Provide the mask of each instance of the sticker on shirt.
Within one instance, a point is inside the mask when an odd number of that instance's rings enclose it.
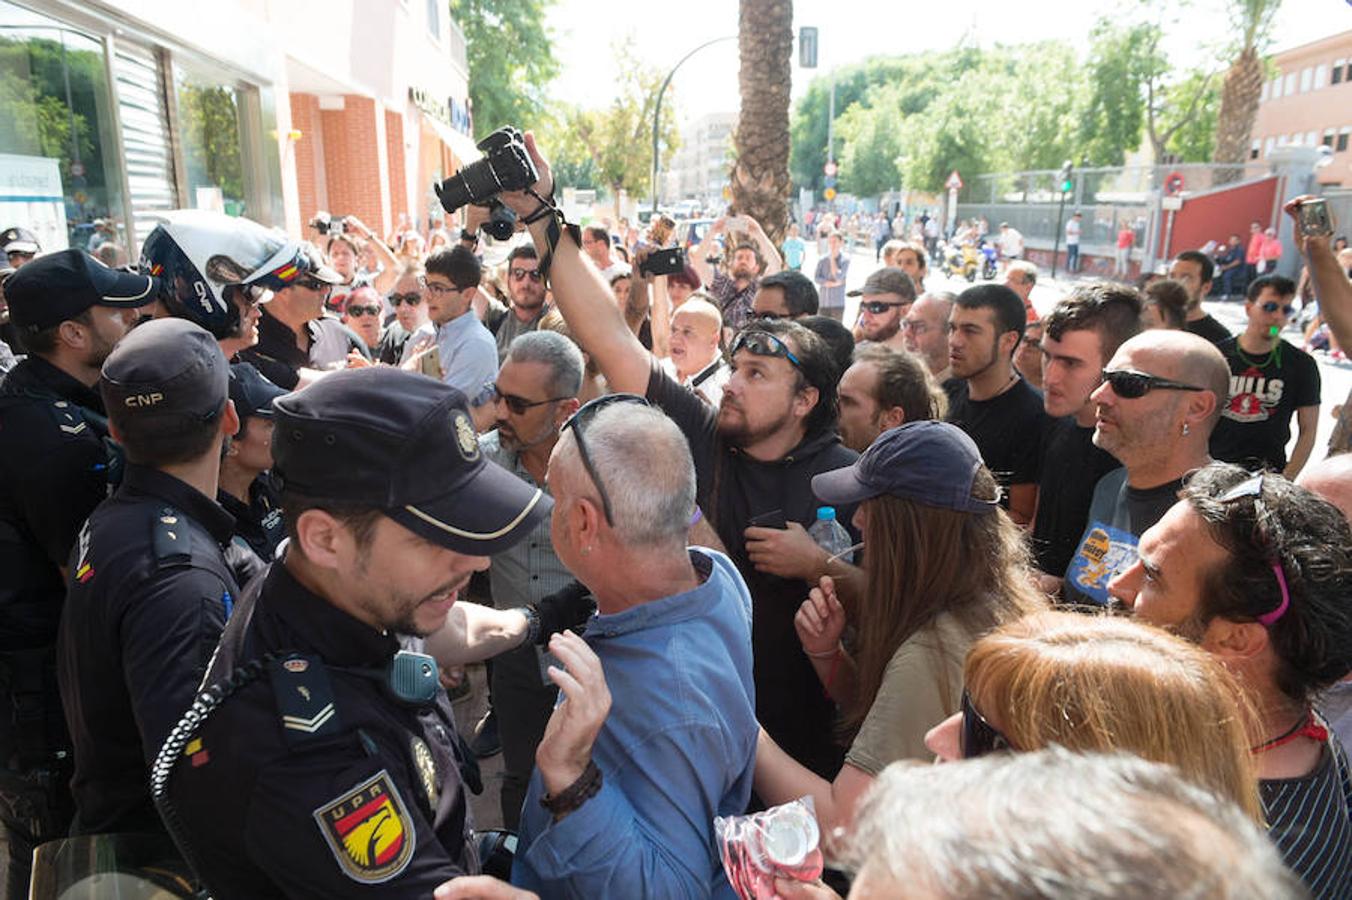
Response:
[[[413,822],[404,803],[387,771],[383,770],[368,780],[314,811],[313,816],[340,867],[349,878],[362,883],[382,883],[399,875],[411,860],[416,839]]]
[[[1223,413],[1225,418],[1242,423],[1247,423],[1267,421],[1280,405],[1284,391],[1284,379],[1267,379],[1257,367],[1250,367],[1242,375],[1231,375],[1230,399]]]
[[[1129,532],[1094,521],[1087,528],[1067,570],[1067,578],[1076,589],[1098,604],[1107,605],[1111,600],[1106,587],[1110,580],[1134,564],[1137,558],[1138,537]]]

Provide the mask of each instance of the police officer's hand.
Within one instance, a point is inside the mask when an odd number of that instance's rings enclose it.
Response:
[[[576,629],[587,621],[596,609],[595,600],[586,586],[576,580],[563,588],[541,599],[535,607],[540,620],[540,632],[536,643],[546,645],[553,635],[566,629]]]
[[[548,669],[549,678],[563,691],[564,699],[553,711],[536,754],[536,760],[547,794],[555,796],[580,778],[590,762],[591,749],[609,711],[611,700],[600,660],[584,641],[569,630],[554,635],[549,644],[549,651],[564,664],[564,669],[553,666]]]
[[[490,876],[462,876],[443,883],[434,892],[434,900],[539,900],[538,895],[518,888]]]

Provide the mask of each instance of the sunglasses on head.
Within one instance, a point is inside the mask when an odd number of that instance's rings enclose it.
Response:
[[[1103,374],[1103,381],[1109,384],[1118,396],[1125,399],[1136,399],[1155,389],[1201,392],[1206,389],[1201,387],[1158,377],[1144,373],[1126,369],[1108,370],[1104,369]]]
[[[1252,498],[1254,509],[1253,539],[1266,553],[1280,591],[1281,600],[1278,606],[1269,612],[1256,617],[1259,623],[1269,627],[1283,616],[1289,607],[1290,599],[1289,588],[1280,557],[1272,551],[1263,521],[1267,516],[1267,509],[1263,501],[1262,492],[1264,473],[1261,472],[1238,483],[1220,496],[1219,503],[1226,504],[1246,498]]]
[[[417,292],[411,292],[402,294],[394,293],[390,294],[388,298],[392,306],[398,307],[401,303],[413,306],[418,305],[421,301],[421,294]]]
[[[891,309],[910,305],[903,303],[891,303],[880,301],[868,301],[860,303],[860,310],[868,312],[872,314],[882,314]]]
[[[495,400],[500,400],[506,404],[511,412],[518,415],[526,413],[529,409],[566,399],[566,397],[551,398],[535,401],[531,401],[517,395],[504,393],[494,383],[493,392]]]
[[[976,709],[972,702],[968,691],[964,689],[961,700],[961,716],[960,747],[962,758],[969,759],[1000,751],[1013,750],[1012,745],[1008,738],[990,724]]]
[[[732,345],[729,356],[734,356],[741,350],[745,349],[751,354],[759,356],[784,358],[796,367],[801,369],[801,362],[784,341],[775,335],[762,331],[743,331],[737,335]]]
[[[630,393],[614,393],[600,396],[581,406],[562,426],[561,432],[572,430],[581,460],[599,495],[607,525],[614,526],[611,504],[608,495],[588,452],[584,438],[584,430],[600,410],[619,403],[634,403],[646,406],[650,405],[644,397]]]
[[[377,316],[380,312],[380,306],[368,305],[347,305],[345,312],[350,317]]]
[[[1261,306],[1262,311],[1269,314],[1276,312],[1280,310],[1285,316],[1290,317],[1295,311],[1295,307],[1290,304],[1280,304],[1274,301],[1263,302]]]
[[[509,276],[514,279],[518,280],[528,278],[535,282],[541,282],[542,276],[538,269],[528,269],[520,267],[512,267],[509,271]]]

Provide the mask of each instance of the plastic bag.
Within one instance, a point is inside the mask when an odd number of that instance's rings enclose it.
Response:
[[[742,900],[758,900],[775,897],[774,881],[779,877],[811,882],[822,875],[823,858],[819,845],[820,834],[812,798],[808,797],[750,815],[715,818],[714,826],[726,874],[734,890]]]

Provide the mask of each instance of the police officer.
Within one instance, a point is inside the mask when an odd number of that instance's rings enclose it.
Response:
[[[269,471],[272,467],[271,440],[273,428],[272,402],[287,393],[265,379],[251,363],[235,363],[230,366],[229,394],[240,421],[239,431],[229,441],[222,458],[217,502],[234,517],[233,552],[226,554],[241,586],[274,557],[278,545],[285,536],[279,485]]]
[[[533,614],[455,603],[473,571],[486,569],[489,557],[528,535],[550,512],[547,494],[483,458],[463,394],[434,380],[388,367],[337,372],[274,403],[274,471],[282,479],[289,540],[283,558],[251,584],[231,619],[207,680],[215,683],[164,746],[152,776],[166,822],[216,900],[286,897],[425,897],[452,875],[477,871],[449,703],[420,637],[455,629],[472,644],[481,629],[464,617],[498,622],[491,631],[505,634],[489,652],[508,649],[541,626]]]
[[[65,590],[63,571],[82,522],[109,491],[111,464],[103,402],[95,389],[103,362],[126,331],[137,309],[154,301],[155,280],[107,268],[82,251],[71,249],[43,256],[13,273],[4,285],[12,323],[24,336],[30,355],[9,372],[0,387],[0,809],[10,853],[0,856],[7,896],[24,896],[33,842],[65,835],[72,809],[69,791],[69,742],[57,692],[53,649]]]
[[[93,512],[81,530],[68,567],[68,592],[57,641],[59,684],[75,752],[73,835],[162,830],[149,793],[146,771],[170,729],[193,700],[238,589],[221,549],[233,533],[234,519],[215,502],[222,442],[238,429],[238,420],[227,395],[228,365],[213,335],[184,319],[156,319],[135,328],[104,363],[100,387],[109,414],[111,434],[126,452],[126,471],[119,490]]]

